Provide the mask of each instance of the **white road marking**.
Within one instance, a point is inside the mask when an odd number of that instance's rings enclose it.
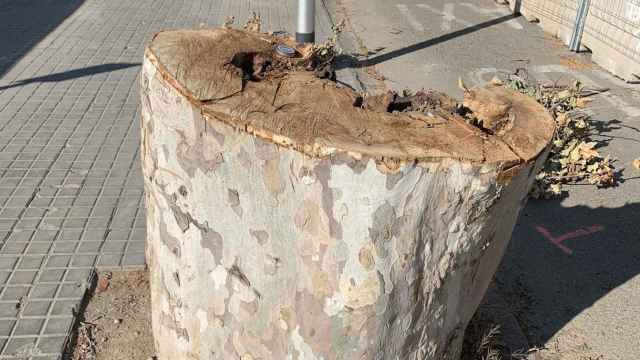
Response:
[[[474,84],[476,86],[480,87],[486,85],[490,80],[485,80],[484,76],[488,74],[494,76],[503,71],[493,67],[484,67],[469,72],[469,77]]]
[[[486,15],[509,15],[512,13],[505,7],[497,7],[492,9],[480,7],[478,5],[471,3],[460,3],[460,5],[466,7],[475,12],[479,14]],[[514,18],[514,19],[507,21],[505,24],[515,29],[519,30],[523,30],[523,26]]]
[[[452,27],[452,22],[456,20],[454,13],[455,4],[451,3],[445,3],[444,5],[443,16],[443,21],[441,25],[441,29],[444,31],[450,31]]]
[[[406,17],[409,23],[413,29],[419,32],[423,32],[424,28],[422,24],[413,16],[409,10],[408,6],[404,4],[396,4],[396,6],[401,13]]]

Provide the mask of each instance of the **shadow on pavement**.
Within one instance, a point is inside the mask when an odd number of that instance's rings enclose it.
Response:
[[[531,345],[543,344],[580,313],[613,290],[640,274],[640,203],[631,203],[618,208],[592,208],[585,206],[565,207],[558,201],[531,201],[523,211],[502,264],[496,276],[496,281],[505,299],[527,334]],[[613,196],[613,192],[606,191],[602,196]]]
[[[640,143],[640,137],[637,138],[633,137],[627,137],[616,135],[611,135],[610,133],[624,128],[632,131],[636,133],[640,134],[640,129],[626,124],[624,122],[617,119],[613,119],[606,121],[596,121],[592,122],[599,143],[598,147],[602,147],[606,146],[614,139],[619,139],[636,143]]]
[[[85,0],[0,0],[0,77],[4,74],[32,48],[57,27],[81,5]]]
[[[460,37],[467,35],[492,26],[515,19],[522,15],[516,14],[510,14],[496,18],[459,30],[439,36],[402,48],[395,50],[370,58],[359,60],[352,56],[346,55],[342,55],[343,59],[339,59],[337,68],[343,68],[347,67],[354,68],[360,68],[373,66],[387,61],[396,58]],[[344,59],[348,57],[351,59]]]
[[[83,68],[75,69],[63,72],[46,75],[17,81],[8,85],[0,87],[0,91],[15,87],[17,87],[36,82],[58,82],[101,73],[114,71],[140,65],[140,63],[109,63],[105,64],[97,65]]]

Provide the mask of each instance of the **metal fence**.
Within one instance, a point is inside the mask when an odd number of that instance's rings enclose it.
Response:
[[[575,35],[581,35],[581,44],[593,52],[593,60],[616,75],[628,81],[636,81],[640,79],[640,0],[516,0],[511,2],[514,10],[519,7],[519,11],[525,16],[538,18],[543,29],[559,38],[568,46]],[[582,1],[588,1],[587,11],[582,14],[579,10]],[[585,16],[584,21],[584,26],[576,26],[581,16]]]

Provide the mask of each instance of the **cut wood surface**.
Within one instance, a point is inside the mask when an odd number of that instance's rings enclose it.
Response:
[[[311,156],[328,155],[337,151],[354,152],[364,155],[404,160],[450,158],[480,162],[528,161],[538,155],[544,148],[554,129],[553,120],[535,101],[524,95],[497,87],[492,89],[494,103],[484,103],[492,107],[497,103],[509,109],[517,124],[503,134],[491,136],[455,117],[398,115],[385,112],[373,112],[354,106],[358,94],[331,81],[315,78],[311,72],[297,72],[283,78],[257,82],[243,81],[242,69],[232,64],[239,54],[254,54],[272,50],[275,39],[265,36],[255,35],[236,30],[217,29],[215,30],[188,30],[164,32],[158,34],[145,54],[166,75],[176,80],[172,83],[190,100],[202,102],[199,106],[205,115],[279,144],[292,147]]]
[[[314,77],[313,72],[294,69],[278,76],[252,77],[257,57],[271,58],[275,44],[291,40],[227,29],[165,31],[156,35],[146,52],[141,77],[142,121],[142,155],[148,218],[147,258],[150,269],[154,336],[160,359],[457,359],[466,324],[477,307],[499,263],[528,190],[554,132],[553,120],[536,101],[502,88],[470,89],[464,102],[485,128],[470,125],[460,116],[436,103],[431,111],[390,113],[363,106],[358,94],[331,81]]]

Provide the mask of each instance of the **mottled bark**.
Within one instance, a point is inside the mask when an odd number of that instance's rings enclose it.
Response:
[[[224,81],[215,70],[223,61],[201,59],[195,65],[176,58],[183,52],[196,51],[201,55],[229,51],[215,47],[230,31],[210,30],[202,31],[161,33],[147,50],[141,76],[142,112],[142,149],[148,220],[147,256],[151,277],[153,331],[160,359],[457,359],[465,326],[481,300],[508,243],[514,224],[553,130],[542,110],[513,94],[512,113],[520,117],[501,134],[487,135],[447,118],[443,126],[430,126],[429,120],[369,113],[362,109],[340,108],[356,95],[329,82],[295,74],[277,84],[280,95],[268,93],[272,107],[264,103],[264,84],[246,84],[239,92],[214,81]],[[533,109],[542,129],[527,135],[518,131],[532,126],[525,117]],[[321,97],[306,100],[295,88],[302,81],[308,89],[321,91]],[[322,112],[305,111],[324,101],[333,102]],[[292,111],[279,118],[284,103],[300,110],[301,116]],[[215,39],[174,46],[195,36]],[[295,122],[311,121],[315,128],[308,131]],[[521,147],[521,136],[532,144]],[[247,34],[231,32],[240,39]],[[357,135],[365,129],[370,137]],[[253,37],[247,46],[257,46]]]

